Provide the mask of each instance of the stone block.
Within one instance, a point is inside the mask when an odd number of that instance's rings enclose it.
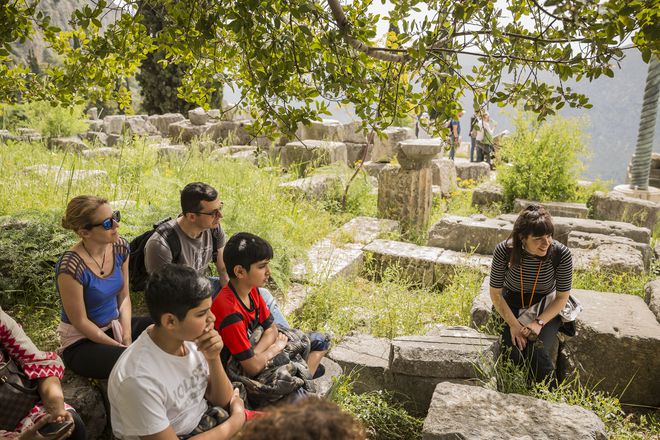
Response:
[[[563,344],[559,375],[563,378],[575,371],[579,372],[581,381],[604,391],[620,397],[621,402],[656,407],[660,405],[660,326],[656,317],[640,297],[627,294],[607,293],[575,289],[571,292],[582,304],[584,309],[576,320],[577,335],[566,340]]]
[[[626,237],[640,243],[650,243],[651,231],[647,228],[639,227],[628,223],[602,220],[583,219],[560,217],[553,217],[553,223],[555,229],[554,238],[566,245],[570,231],[576,231]],[[513,224],[517,218],[517,214],[504,214],[497,217],[501,220],[507,221]]]
[[[427,230],[432,206],[432,186],[433,172],[430,167],[419,169],[406,169],[395,166],[391,166],[383,169],[378,176],[378,198],[377,203],[378,213],[380,217],[399,220],[403,231],[409,231],[422,232]]]
[[[382,274],[389,267],[398,267],[401,271],[400,277],[405,280],[419,285],[432,286],[436,283],[436,262],[445,250],[432,247],[420,246],[410,243],[379,239],[374,241],[365,247],[364,251],[372,254],[372,260],[374,265],[375,273]]]
[[[87,431],[88,439],[100,439],[109,421],[109,417],[106,413],[103,396],[99,389],[92,385],[89,380],[76,375],[67,370],[62,381],[62,385],[65,401],[76,409],[85,424]]]
[[[597,219],[626,222],[653,230],[655,226],[660,218],[660,203],[626,196],[616,192],[605,193],[597,191],[591,197],[589,201],[592,211],[593,217]]]
[[[642,255],[645,270],[649,269],[651,260],[654,258],[654,252],[648,244],[636,242],[629,238],[625,237],[613,236],[575,231],[570,231],[568,237],[567,246],[572,249],[586,249],[595,250],[604,245],[621,244],[629,246],[639,251]]]
[[[645,285],[645,301],[651,311],[656,317],[657,320],[660,324],[660,279],[656,279],[655,281],[650,282]]]
[[[407,139],[411,139],[414,137],[414,133],[412,129],[405,127],[390,127],[382,131],[383,137],[376,135],[374,138],[374,146],[372,152],[372,160],[376,162],[390,162],[395,157],[398,144],[402,141]]]
[[[327,357],[324,357],[321,361],[321,365],[323,365],[325,369],[324,375],[318,378],[313,380],[316,390],[316,394],[321,397],[328,397],[333,385],[333,379],[338,378],[342,373],[342,369],[340,365]]]
[[[640,274],[645,271],[644,257],[640,251],[631,246],[624,244],[604,244],[595,249],[572,249],[573,262],[574,270],[587,271],[592,270],[596,267],[602,270],[620,273],[630,272]]]
[[[352,121],[343,125],[343,137],[341,140],[346,143],[363,144],[367,144],[367,135],[363,132],[362,128],[362,124],[358,121]]]
[[[431,166],[431,160],[437,157],[438,153],[442,152],[443,142],[440,138],[432,138],[428,139],[406,139],[399,142],[396,148],[396,157],[402,169],[417,170]]]
[[[245,161],[254,165],[258,165],[258,157],[255,150],[249,151],[239,151],[234,153],[229,156],[230,159]]]
[[[370,161],[366,161],[362,166],[363,170],[369,175],[373,177],[377,177],[383,169],[387,167],[391,167],[392,165],[385,163],[376,162]]]
[[[22,127],[16,129],[18,140],[26,142],[41,142],[42,138],[41,134],[34,129],[30,128]]]
[[[123,136],[119,134],[108,134],[107,137],[106,147],[113,147],[119,144],[123,140]]]
[[[183,145],[164,145],[156,148],[158,157],[159,159],[170,158],[181,158],[185,157],[188,152],[188,148]]]
[[[158,129],[151,124],[146,118],[142,116],[137,115],[135,116],[127,116],[124,121],[123,127],[123,131],[128,134],[138,136],[147,136],[152,135],[158,133]]]
[[[490,219],[483,216],[463,217],[448,215],[442,218],[430,228],[428,245],[458,251],[468,251],[473,250],[483,255],[488,255],[492,254],[497,244],[508,238],[512,230],[512,224],[506,220]]]
[[[124,123],[126,119],[126,115],[110,115],[103,118],[104,126],[104,132],[108,134],[122,134],[124,127]]]
[[[336,246],[331,239],[325,238],[315,243],[310,249],[307,254],[307,261],[296,261],[291,271],[292,279],[296,281],[303,281],[314,284],[321,283],[335,278],[340,276],[347,277],[355,276],[362,270],[363,262],[362,244],[349,243],[341,246]]]
[[[91,142],[106,146],[108,142],[108,136],[105,132],[91,131],[85,132],[81,136],[85,139]]]
[[[589,212],[589,210],[586,204],[581,203],[559,202],[541,202],[543,203],[521,199],[516,199],[514,203],[514,212],[518,213],[531,204],[540,204],[545,207],[548,212],[554,217],[582,218],[587,219]]]
[[[279,187],[289,191],[300,196],[318,200],[334,186],[337,186],[341,184],[341,177],[334,175],[312,175],[312,176],[280,184]]]
[[[358,162],[362,160],[364,155],[364,149],[368,145],[365,143],[360,143],[344,142],[346,146],[347,150],[347,161],[348,165],[352,167]],[[365,161],[369,161],[371,157],[371,152],[369,148],[366,155]]]
[[[436,284],[443,285],[450,281],[451,277],[455,274],[458,267],[465,267],[480,271],[484,274],[489,273],[492,260],[492,256],[473,253],[468,253],[444,249],[442,253],[435,263],[434,270],[435,273],[434,278]]]
[[[460,439],[483,440],[491,439],[506,440],[534,439],[539,440],[579,439],[607,440],[605,425],[596,414],[583,408],[563,403],[554,403],[517,394],[506,394],[480,387],[443,382],[434,389],[431,403],[423,427],[422,440],[441,440]]]
[[[328,353],[327,357],[338,363],[342,368],[344,375],[352,372],[357,376],[354,385],[354,391],[358,393],[381,390],[385,388],[387,381],[386,375],[389,363],[390,347],[390,340],[383,338],[379,338],[366,334],[355,334],[346,337]]]
[[[55,150],[60,150],[80,153],[87,148],[86,144],[78,137],[73,136],[71,137],[63,137],[51,138],[49,141],[49,145],[50,149]]]
[[[302,173],[309,167],[316,167],[339,162],[343,163],[347,163],[346,145],[340,142],[336,142],[317,140],[305,140],[301,142],[297,141],[288,143],[282,148],[281,161],[283,166],[287,168],[295,164],[299,166]]]
[[[120,150],[118,149],[106,147],[101,147],[94,149],[87,149],[82,151],[82,155],[86,158],[91,159],[89,158],[106,157],[116,157],[120,155]]]
[[[0,129],[0,142],[13,141],[19,140],[18,139],[18,137],[14,135],[8,130],[4,129]]]
[[[189,120],[184,120],[182,121],[169,124],[168,129],[169,137],[176,141],[185,143],[189,143],[194,139],[209,135],[212,140],[217,140],[216,138],[208,134],[211,128],[215,124],[209,123],[202,125],[193,125]]]
[[[88,129],[89,131],[98,132],[104,132],[105,125],[103,120],[97,119],[93,119],[95,120],[87,120],[84,122],[88,125]]]
[[[185,120],[185,118],[182,114],[178,113],[167,113],[162,115],[152,115],[148,117],[148,121],[159,131],[162,136],[169,136],[169,125],[171,124],[180,122]]]
[[[320,121],[311,121],[309,125],[299,124],[298,135],[300,139],[308,140],[316,140],[340,142],[344,140],[344,125],[337,120],[333,119],[323,119]]]
[[[503,190],[499,184],[492,182],[485,182],[474,188],[472,196],[472,205],[482,208],[487,208],[494,204],[500,204],[504,201]]]
[[[471,326],[474,328],[479,328],[487,324],[493,315],[494,311],[493,307],[493,303],[490,296],[490,287],[489,285],[490,279],[488,275],[484,280],[480,288],[479,293],[473,300],[471,311]]]
[[[292,314],[302,306],[307,296],[311,290],[311,286],[293,282],[290,286],[286,294],[284,299],[280,304],[280,310],[286,315]]]
[[[457,175],[454,161],[447,159],[433,159],[431,166],[433,173],[433,184],[439,186],[442,197],[449,197],[457,188]]]
[[[92,107],[88,109],[87,108],[86,114],[89,119],[94,120],[98,119],[98,111],[97,107]]]
[[[338,230],[330,234],[330,238],[338,242],[342,242],[360,243],[366,245],[386,234],[396,232],[399,226],[397,221],[392,220],[361,216],[354,218],[345,224]]]
[[[433,335],[398,337],[392,340],[389,362],[389,370],[391,377],[390,389],[397,395],[407,396],[410,401],[406,405],[414,414],[424,414],[429,406],[435,386],[440,382],[447,381],[477,385],[482,377],[492,375],[492,367],[499,352],[497,338],[481,334],[475,330],[465,327],[438,328]]]
[[[464,180],[472,180],[478,182],[489,178],[491,171],[490,167],[487,163],[483,162],[479,162],[455,161],[456,168],[457,178]]]
[[[197,107],[197,108],[189,110],[188,114],[188,118],[191,124],[198,126],[203,126],[209,121],[209,117],[205,110],[201,107]]]

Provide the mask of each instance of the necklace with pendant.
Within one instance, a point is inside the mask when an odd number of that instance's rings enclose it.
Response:
[[[105,273],[103,269],[103,268],[105,261],[107,246],[104,249],[104,251],[101,264],[99,264],[89,252],[86,248],[86,247],[83,241],[82,244],[83,248],[87,254],[97,266],[99,268],[100,274],[100,275],[104,275]]]

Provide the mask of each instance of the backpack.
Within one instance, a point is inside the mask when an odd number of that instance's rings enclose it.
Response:
[[[130,287],[131,291],[144,291],[149,275],[146,270],[145,261],[145,246],[150,237],[155,233],[159,234],[165,239],[172,254],[172,262],[176,263],[180,256],[181,252],[181,242],[175,230],[169,222],[172,218],[168,217],[153,224],[153,228],[135,237],[130,243],[129,275]],[[212,230],[213,250],[213,261],[217,260],[218,251],[217,251],[220,240],[219,228]]]

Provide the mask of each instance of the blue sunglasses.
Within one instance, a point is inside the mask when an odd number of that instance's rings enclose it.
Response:
[[[105,219],[101,223],[95,224],[89,224],[85,226],[85,229],[91,229],[98,226],[102,226],[106,230],[111,230],[115,222],[119,223],[121,219],[120,211],[114,211],[110,217]]]

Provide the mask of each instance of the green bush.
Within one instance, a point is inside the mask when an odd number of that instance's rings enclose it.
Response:
[[[63,107],[55,106],[43,101],[16,105],[5,109],[3,113],[3,125],[9,129],[15,129],[21,127],[27,127],[32,128],[39,132],[44,138],[70,136],[84,132],[88,127],[87,123],[83,120],[83,106]]]
[[[515,120],[515,133],[506,139],[498,156],[507,159],[511,164],[500,163],[498,167],[498,181],[502,184],[505,207],[511,209],[516,198],[539,201],[572,201],[577,197],[578,179],[584,168],[581,158],[588,152],[581,129],[584,124],[584,120],[556,117],[546,122],[540,123],[530,114],[518,114]]]

